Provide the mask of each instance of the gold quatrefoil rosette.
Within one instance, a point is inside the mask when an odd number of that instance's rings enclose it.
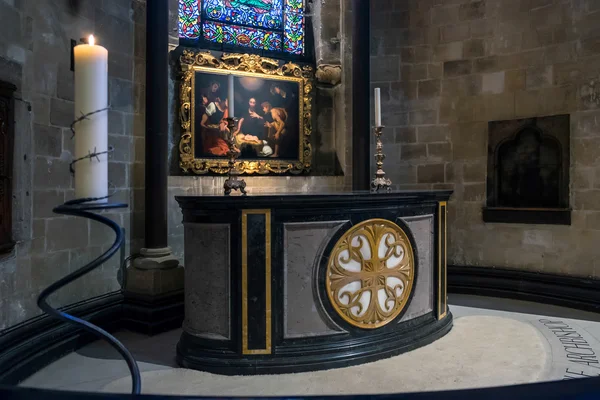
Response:
[[[374,329],[382,327],[396,318],[407,305],[412,290],[415,273],[414,253],[408,236],[396,223],[382,219],[371,219],[356,225],[348,230],[338,241],[334,247],[327,265],[326,278],[326,288],[328,297],[335,311],[349,324],[364,329]]]

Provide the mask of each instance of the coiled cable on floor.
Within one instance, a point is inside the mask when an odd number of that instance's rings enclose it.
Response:
[[[115,203],[92,203],[91,201],[99,199],[80,199],[67,202],[63,205],[56,207],[53,211],[58,214],[82,217],[101,223],[111,228],[116,233],[115,241],[107,251],[89,263],[55,282],[41,292],[37,301],[38,306],[50,316],[75,325],[105,340],[120,353],[125,360],[132,376],[132,394],[139,394],[141,390],[141,380],[139,368],[133,356],[120,341],[108,332],[89,322],[51,307],[47,302],[47,298],[55,292],[77,279],[90,272],[107,261],[117,252],[124,242],[124,235],[120,226],[115,222],[103,216],[92,211],[120,208],[126,208],[127,204]]]

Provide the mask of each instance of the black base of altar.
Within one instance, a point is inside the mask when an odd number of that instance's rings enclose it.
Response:
[[[177,347],[177,363],[183,367],[224,375],[241,375],[293,373],[346,367],[387,358],[401,354],[429,344],[442,337],[452,328],[452,314],[448,313],[441,321],[432,315],[422,316],[406,323],[401,330],[383,333],[379,335],[356,337],[351,335],[305,340],[294,343],[288,343],[274,349],[273,354],[241,358],[239,352],[226,348],[211,347],[210,343],[184,332]]]
[[[177,361],[183,367],[230,375],[291,373],[349,366],[389,357],[426,345],[443,336],[452,328],[452,317],[447,306],[446,283],[446,205],[451,192],[447,191],[412,192],[276,195],[236,197],[216,196],[184,196],[176,198],[183,211],[185,230],[185,317],[182,336],[177,348]]]

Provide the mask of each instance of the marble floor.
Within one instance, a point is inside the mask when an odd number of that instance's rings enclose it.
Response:
[[[124,331],[116,335],[134,354],[142,372],[143,393],[195,395],[266,395],[387,393],[505,385],[518,383],[598,376],[600,372],[600,314],[586,312],[542,304],[503,299],[461,295],[451,295],[449,299],[450,307],[455,319],[455,326],[447,336],[428,346],[387,360],[336,370],[284,375],[275,380],[264,377],[224,377],[178,368],[174,359],[174,350],[180,334],[178,330],[151,337]],[[127,392],[130,384],[128,368],[116,353],[103,342],[97,341],[63,358],[25,380],[21,386],[82,391]],[[356,385],[348,385],[348,375]],[[416,379],[425,374],[427,379]]]

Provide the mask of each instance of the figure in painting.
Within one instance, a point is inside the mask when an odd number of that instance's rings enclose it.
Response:
[[[226,141],[224,140],[225,136],[228,132],[224,132],[222,124],[227,113],[227,99],[221,102],[219,98],[211,102],[208,94],[202,94],[202,103],[204,106],[204,112],[201,121],[203,151],[214,156],[223,156],[227,154],[228,148]]]
[[[280,107],[285,109],[289,109],[291,105],[295,102],[294,95],[290,94],[278,83],[271,84],[270,92],[272,96],[273,102],[273,107]]]
[[[219,82],[212,80],[214,81],[211,81],[208,87],[205,87],[200,91],[209,98],[209,102],[221,101],[222,96],[221,95],[220,90],[221,92],[221,86]]]
[[[288,141],[286,134],[286,130],[287,112],[282,108],[275,108],[271,110],[273,121],[270,125],[272,129],[271,132],[273,132],[272,138],[275,148],[274,152],[270,157],[280,157],[280,152],[284,153],[287,151],[283,149],[285,149]]]
[[[227,86],[227,76],[213,76],[206,74],[196,88],[196,96],[198,100],[196,106],[196,128],[198,133],[194,144],[198,158],[206,157],[217,158],[226,157],[228,150],[227,139],[232,135],[241,153],[239,159],[257,159],[274,158],[294,160],[299,156],[300,139],[298,91],[295,83],[272,81],[251,77],[240,77],[235,80],[232,100],[223,89]],[[228,104],[234,100],[237,120],[231,134],[221,122],[229,116]]]
[[[237,129],[235,133],[237,135],[241,132],[256,137],[256,140],[263,140],[264,128],[263,130],[264,125],[263,118],[257,112],[256,107],[256,103],[257,103],[255,98],[250,98],[248,104],[248,108],[241,119],[239,121]]]
[[[271,128],[271,124],[273,120],[271,113],[272,108],[271,104],[267,101],[266,101],[261,104],[261,107],[263,111],[263,117],[265,130],[264,137],[268,139],[271,136],[270,132]]]
[[[261,92],[256,89],[246,91],[249,96],[247,109],[239,121],[235,134],[239,145],[242,150],[242,157],[249,157],[293,158],[297,156],[294,151],[294,140],[298,141],[298,135],[289,134],[289,120],[297,121],[297,106],[294,102],[296,98],[292,93],[287,93],[285,85],[278,83],[274,83]],[[265,100],[260,103],[261,112],[257,110],[258,98]]]

